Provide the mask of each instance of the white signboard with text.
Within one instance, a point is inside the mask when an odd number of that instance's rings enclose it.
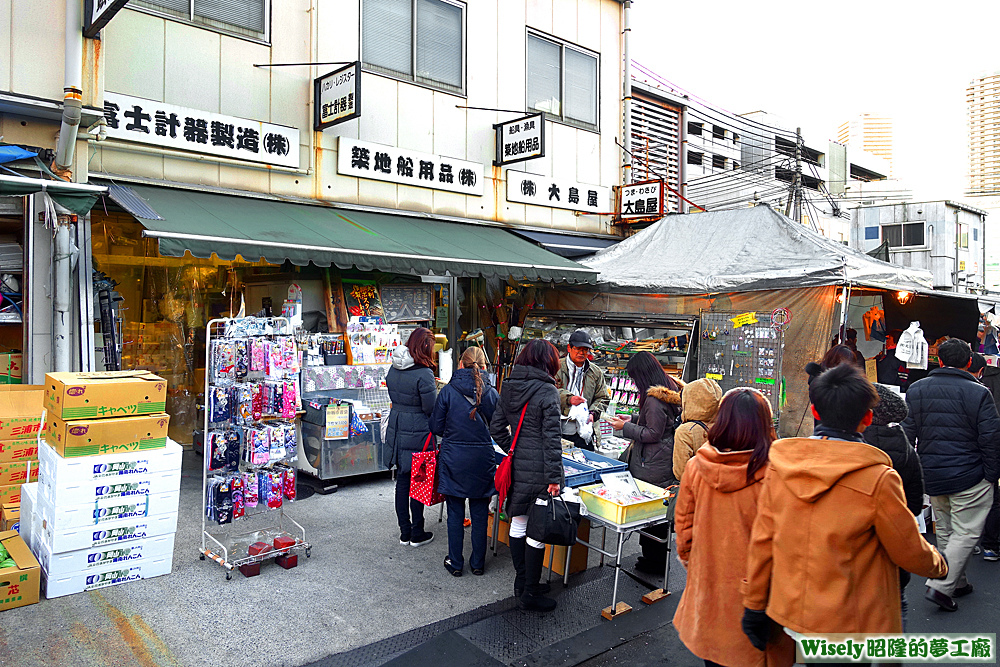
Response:
[[[507,170],[507,201],[578,211],[607,214],[611,208],[611,188],[596,185],[579,183],[523,172]]]
[[[164,148],[185,150],[221,157],[295,168],[299,168],[299,130],[295,128],[192,109],[106,91],[104,106],[108,137],[147,144]]]
[[[634,219],[657,218],[662,217],[664,204],[664,185],[662,180],[650,180],[622,186],[620,199],[619,214],[622,219]]]
[[[127,4],[128,0],[86,0],[85,4],[84,27],[84,35],[89,38],[95,38],[103,27],[107,25],[116,14]]]
[[[361,113],[361,89],[360,62],[355,62],[316,79],[314,85],[314,103],[316,116],[313,129],[320,130],[359,117]]]
[[[495,165],[505,165],[545,156],[545,130],[544,114],[539,113],[495,125],[497,150]]]
[[[484,187],[484,169],[482,164],[438,155],[428,154],[390,146],[360,141],[341,136],[338,145],[338,174],[446,191],[469,195],[482,196]]]

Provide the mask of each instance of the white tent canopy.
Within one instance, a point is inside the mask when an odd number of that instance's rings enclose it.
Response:
[[[782,289],[841,284],[850,284],[895,290],[924,291],[931,289],[932,274],[928,271],[911,269],[883,262],[818,234],[765,206],[696,214],[668,216],[633,236],[580,262],[600,272],[599,283],[621,291],[676,294],[699,294]]]

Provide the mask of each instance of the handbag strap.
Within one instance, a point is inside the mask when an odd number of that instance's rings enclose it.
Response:
[[[433,434],[429,433],[425,442],[424,446],[422,450],[422,453],[427,451],[427,449],[431,442],[433,438]]]
[[[528,404],[526,403],[522,410],[519,421],[511,446],[510,450],[509,455],[512,455],[519,435]]]

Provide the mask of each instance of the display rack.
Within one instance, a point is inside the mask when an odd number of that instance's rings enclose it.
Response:
[[[724,392],[739,387],[750,387],[760,390],[770,402],[775,418],[779,413],[782,395],[782,363],[784,342],[782,326],[772,326],[771,314],[764,312],[716,311],[702,311],[701,320],[698,361],[698,377],[706,377],[716,380]]]
[[[303,527],[285,514],[286,504],[294,500],[297,465],[295,422],[300,398],[298,353],[288,318],[216,318],[208,323],[206,333],[206,405],[204,423],[205,440],[203,474],[202,531],[201,560],[209,558],[226,569],[226,579],[232,579],[232,570],[302,550],[308,558],[312,553]],[[250,546],[258,541],[272,545],[277,538],[285,538],[282,546],[251,555]],[[251,484],[257,485],[257,505],[249,506]]]

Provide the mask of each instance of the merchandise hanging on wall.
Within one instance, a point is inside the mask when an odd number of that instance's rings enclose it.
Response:
[[[302,526],[285,515],[285,506],[296,499],[297,463],[296,418],[300,407],[299,354],[290,323],[284,318],[215,319],[208,323],[206,342],[206,363],[205,450],[203,472],[202,560],[207,556],[226,568],[226,579],[231,579],[231,571],[238,567],[247,576],[256,575],[263,560],[276,557],[284,568],[294,566],[296,550],[304,550],[307,558],[311,551]]]

